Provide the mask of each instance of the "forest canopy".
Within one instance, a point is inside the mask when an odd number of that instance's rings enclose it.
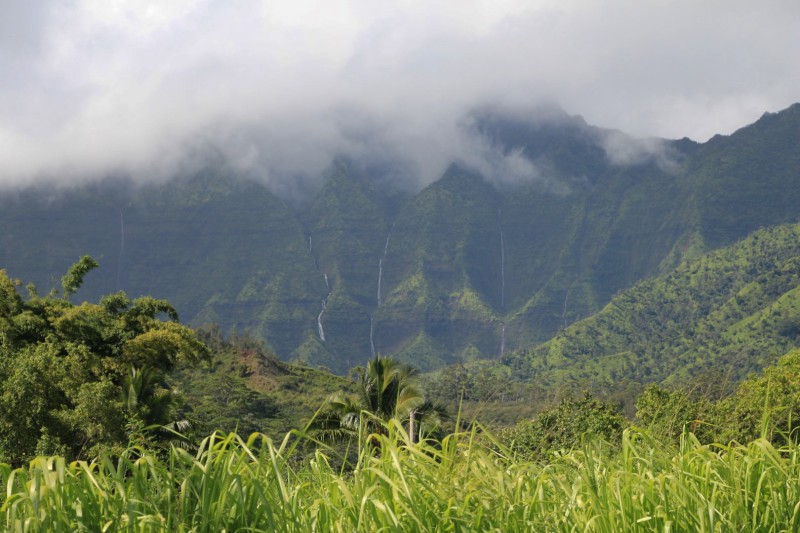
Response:
[[[98,303],[73,304],[68,299],[81,285],[85,276],[99,264],[85,255],[63,276],[61,291],[55,289],[41,297],[34,286],[28,285],[25,299],[17,291],[21,283],[0,270],[0,413],[0,462],[19,463],[41,454],[60,454],[68,457],[89,458],[96,456],[100,450],[126,447],[135,433],[149,426],[172,422],[174,393],[165,385],[164,374],[180,361],[197,361],[208,357],[209,351],[190,328],[179,324],[176,310],[166,301],[148,297],[130,299],[123,291],[102,297]]]

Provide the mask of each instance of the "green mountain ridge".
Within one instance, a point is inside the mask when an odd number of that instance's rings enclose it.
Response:
[[[800,345],[800,223],[759,230],[736,244],[684,262],[671,273],[643,281],[613,298],[599,313],[569,326],[546,343],[508,355],[503,362],[514,369],[514,374],[545,388],[573,381],[609,385],[618,381],[685,383],[705,372],[724,370],[732,383],[775,362],[779,356]]]
[[[90,299],[121,288],[132,296],[150,294],[170,300],[189,324],[217,323],[224,332],[235,326],[263,340],[280,358],[324,366],[340,373],[366,360],[374,351],[397,356],[426,370],[461,361],[494,359],[548,340],[561,329],[602,309],[616,294],[643,279],[670,271],[683,260],[732,243],[761,227],[796,222],[800,216],[800,105],[795,105],[733,133],[701,144],[688,141],[639,140],[586,124],[582,118],[551,110],[538,116],[483,110],[472,117],[475,132],[499,153],[526,156],[538,175],[516,183],[501,173],[482,176],[464,164],[453,164],[441,178],[413,195],[345,159],[333,162],[318,190],[304,203],[289,205],[260,184],[240,178],[224,164],[212,163],[200,172],[157,185],[136,186],[116,180],[57,193],[39,188],[4,195],[0,200],[0,264],[13,276],[30,279],[45,290],[82,253],[92,254],[103,266],[78,297]]]

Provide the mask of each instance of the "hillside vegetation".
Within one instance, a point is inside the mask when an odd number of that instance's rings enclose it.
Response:
[[[549,341],[533,348],[508,355],[504,362],[514,369],[515,374],[546,388],[576,380],[600,388],[625,379],[643,382],[687,383],[691,377],[714,371],[718,378],[735,382],[775,361],[779,355],[800,344],[800,225],[796,224],[761,230],[733,245],[682,264],[671,273],[644,281],[614,297],[599,313],[569,326]]]
[[[199,329],[198,336],[210,348],[209,360],[198,365],[181,365],[168,376],[169,384],[181,392],[180,415],[191,422],[191,426],[186,432],[190,440],[197,442],[214,431],[237,432],[246,436],[256,431],[277,439],[292,429],[303,427],[332,393],[353,390],[353,382],[326,371],[280,361],[257,340],[244,335],[232,334],[224,337],[215,326]]]

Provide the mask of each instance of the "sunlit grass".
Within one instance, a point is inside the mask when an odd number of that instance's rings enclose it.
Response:
[[[764,439],[745,444],[703,446],[688,433],[677,447],[666,445],[637,430],[626,430],[620,450],[612,453],[601,443],[586,442],[581,449],[562,454],[547,465],[516,459],[487,433],[452,434],[439,443],[410,443],[401,425],[391,421],[373,441],[376,445],[362,450],[355,463],[343,466],[333,450],[324,447],[301,459],[295,447],[309,439],[294,431],[278,444],[257,433],[245,441],[234,434],[214,435],[203,441],[195,454],[176,447],[162,457],[133,447],[120,457],[66,464],[61,458],[38,458],[25,468],[0,467],[4,491],[0,497],[3,526],[8,531],[582,531],[797,531],[800,527],[800,464],[797,444],[776,448]]]

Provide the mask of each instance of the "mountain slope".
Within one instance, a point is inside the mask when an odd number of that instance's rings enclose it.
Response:
[[[487,164],[482,174],[464,164],[453,164],[442,177],[415,194],[397,192],[380,174],[344,160],[335,160],[312,197],[291,207],[260,184],[240,178],[223,164],[211,164],[200,172],[159,185],[137,186],[117,180],[59,193],[40,188],[0,196],[0,266],[47,291],[80,254],[90,253],[104,265],[81,298],[93,298],[120,288],[132,295],[152,294],[172,301],[187,323],[215,322],[225,331],[234,326],[260,338],[283,359],[323,365],[339,373],[365,361],[375,351],[396,355],[424,369],[475,358],[494,358],[544,342],[565,327],[602,309],[616,293],[643,279],[668,272],[684,260],[727,245],[762,227],[798,221],[800,214],[800,104],[727,135],[704,142],[631,139],[620,132],[598,128],[552,107],[526,115],[486,108],[470,116],[472,127],[497,160],[523,158],[531,175],[514,175],[507,166]]]
[[[383,267],[382,303],[376,314],[376,349],[402,355],[407,348],[413,351],[405,355],[422,367],[440,366],[442,361],[460,359],[465,350],[473,349],[483,354],[493,354],[496,313],[502,306],[500,239],[498,214],[499,194],[479,176],[452,166],[442,178],[422,191],[401,210],[394,224]],[[437,348],[422,361],[419,348],[413,347],[423,339]],[[410,346],[406,343],[409,336],[416,339]]]
[[[618,295],[597,314],[568,327],[546,343],[509,355],[504,362],[514,368],[517,374],[545,388],[569,381],[602,383],[630,379],[641,382],[684,381],[711,368],[726,368],[735,381],[774,362],[779,356],[800,344],[800,224],[761,230],[733,245],[684,263],[668,275],[644,281]]]
[[[742,237],[760,227],[794,222],[798,219],[797,207],[800,197],[800,104],[796,104],[779,113],[766,113],[755,123],[739,130],[730,136],[716,136],[700,147],[688,162],[683,181],[686,187],[693,189],[693,201],[700,233],[711,249],[724,245]]]
[[[237,431],[244,436],[257,431],[265,433],[276,439],[281,439],[289,430],[302,428],[333,392],[353,390],[353,381],[320,370],[279,361],[258,342],[245,336],[232,336],[225,339],[217,329],[203,328],[198,333],[211,349],[211,360],[201,365],[181,365],[169,376],[170,386],[181,391],[183,402],[180,415],[192,422],[191,434],[199,439],[216,430]]]
[[[390,229],[394,202],[392,197],[377,189],[375,184],[346,164],[338,163],[333,168],[326,182],[305,212],[310,251],[317,270],[316,277],[325,285],[326,293],[318,302],[317,336],[331,358],[325,364],[340,371],[345,370],[363,360],[372,350],[370,343],[371,316],[376,305],[379,270],[386,236]],[[319,362],[319,357],[312,353],[302,353],[301,358]],[[341,355],[340,361],[336,359],[336,353]]]

